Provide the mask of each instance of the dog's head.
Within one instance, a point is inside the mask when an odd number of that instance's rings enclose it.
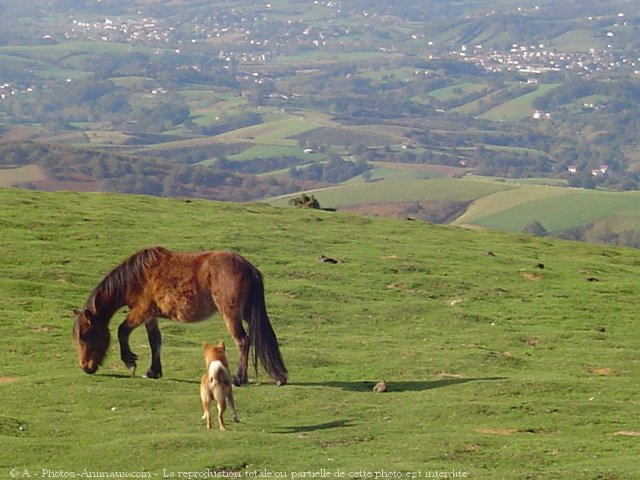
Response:
[[[203,343],[203,350],[205,362],[207,368],[211,362],[217,360],[221,362],[228,368],[228,362],[226,356],[226,348],[223,340],[214,345],[211,345],[207,342]]]

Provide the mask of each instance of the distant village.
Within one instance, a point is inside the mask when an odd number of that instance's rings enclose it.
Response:
[[[343,25],[337,20],[328,22],[321,28],[317,26],[311,27],[297,20],[279,20],[276,27],[256,30],[255,26],[271,20],[268,12],[271,7],[268,2],[256,17],[246,18],[243,13],[234,9],[219,12],[178,25],[169,25],[157,18],[145,17],[109,17],[96,21],[81,20],[69,15],[67,24],[61,24],[59,31],[42,34],[41,42],[74,41],[89,41],[127,43],[132,46],[143,45],[157,49],[158,53],[170,51],[178,55],[203,45],[211,46],[217,57],[224,62],[246,64],[263,64],[276,56],[295,53],[295,49],[307,51],[314,50],[339,51],[355,33],[354,28]],[[552,45],[538,44],[513,44],[507,51],[499,51],[480,44],[459,46],[449,50],[441,48],[422,34],[408,34],[407,41],[424,43],[424,58],[455,58],[476,65],[489,72],[516,72],[527,76],[529,83],[537,83],[539,75],[552,72],[560,74],[569,72],[579,75],[607,72],[621,72],[640,75],[640,54],[627,58],[613,50],[611,46],[576,52],[557,51]],[[5,83],[0,85],[0,100],[15,94],[27,94],[34,89],[33,85],[15,85]],[[624,14],[620,13],[617,23],[605,35],[606,39],[613,39],[619,30],[628,27]],[[328,0],[314,0],[327,8],[339,13],[339,3]],[[548,119],[548,113],[537,111],[532,113],[533,120]],[[393,45],[376,47],[383,51],[395,53],[399,50]],[[368,12],[362,11],[361,18],[373,18]],[[163,92],[161,87],[153,93]],[[586,22],[595,21],[589,17]]]
[[[263,12],[260,18],[245,18],[240,14],[234,15],[233,9],[229,12],[194,20],[189,25],[171,26],[156,18],[106,18],[101,21],[81,21],[70,17],[70,26],[64,33],[65,40],[85,40],[139,44],[164,48],[168,45],[175,46],[176,53],[180,53],[180,45],[204,43],[213,43],[228,36],[229,40],[219,52],[220,57],[229,61],[233,59],[243,62],[263,62],[274,56],[279,55],[285,47],[295,45],[301,48],[334,48],[353,32],[349,28],[333,21],[322,28],[308,26],[298,21],[282,21],[277,32],[270,30],[268,38],[259,30],[251,29],[262,20],[268,20],[268,15]],[[640,75],[640,54],[630,58],[613,52],[612,45],[591,48],[587,51],[575,52],[558,51],[553,45],[537,44],[513,44],[508,51],[499,51],[477,44],[473,45],[462,45],[448,52],[449,56],[473,63],[488,71],[516,71],[527,74],[538,74],[549,72],[571,71],[580,74],[622,70]],[[422,35],[412,35],[407,39],[424,42],[426,56],[435,51],[441,51],[435,43]],[[616,35],[615,30],[629,27],[623,13],[618,13],[619,22],[613,25],[611,31],[606,31],[604,40],[612,40]],[[337,8],[337,2],[315,0],[330,8]],[[384,51],[395,52],[396,47],[378,47]],[[593,22],[595,18],[589,17],[585,22]],[[368,12],[362,12],[362,17],[368,17]],[[233,50],[228,45],[235,45]],[[270,5],[266,4],[267,11]]]

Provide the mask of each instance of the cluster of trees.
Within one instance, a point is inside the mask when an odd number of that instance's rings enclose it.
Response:
[[[300,184],[286,177],[279,178],[237,174],[228,170],[198,165],[179,164],[159,158],[123,156],[100,151],[84,150],[58,145],[42,144],[30,142],[2,142],[0,146],[0,166],[11,167],[32,164],[39,165],[49,177],[57,180],[82,179],[100,181],[103,190],[122,193],[134,193],[164,196],[194,196],[219,200],[247,201],[269,196],[281,195],[301,190]]]
[[[607,218],[609,219],[601,219],[582,226],[573,227],[562,231],[550,234],[542,224],[537,220],[533,220],[527,223],[523,229],[523,233],[542,237],[550,235],[554,237],[569,240],[636,248],[640,248],[640,229],[632,226],[625,227],[624,222],[619,219]]]
[[[359,175],[369,170],[370,166],[367,161],[362,159],[354,162],[345,160],[337,156],[332,155],[326,163],[314,163],[300,167],[293,166],[289,168],[289,176],[295,179],[328,183],[339,183]]]

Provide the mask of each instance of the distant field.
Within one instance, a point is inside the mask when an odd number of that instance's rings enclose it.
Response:
[[[392,180],[407,180],[430,179],[459,176],[465,174],[467,170],[462,168],[422,164],[417,165],[387,162],[370,162],[373,167],[371,170],[371,180],[375,181]],[[344,183],[349,184],[365,183],[362,176],[358,176]]]
[[[508,185],[485,182],[466,182],[462,185],[460,181],[446,178],[441,178],[430,180],[392,180],[340,186],[320,190],[312,192],[320,202],[322,206],[335,208],[372,203],[404,202],[438,200],[469,201],[493,193],[514,188]],[[286,203],[286,198],[273,203],[282,204]]]
[[[517,118],[530,117],[533,113],[532,101],[536,98],[543,95],[549,91],[557,87],[557,84],[545,84],[537,87],[536,90],[508,101],[483,113],[480,117],[491,120],[504,120]]]
[[[405,164],[374,163],[369,182],[358,176],[339,186],[310,191],[320,202],[323,207],[338,208],[413,202],[469,202],[466,212],[454,220],[452,224],[478,227],[517,233],[533,220],[539,221],[550,232],[558,232],[572,227],[583,226],[600,219],[617,218],[628,225],[640,222],[640,192],[612,192],[566,188],[561,181],[555,183],[545,179],[509,179],[479,177],[471,175],[460,178],[450,178],[455,172],[429,170],[429,166],[420,166]],[[269,200],[275,205],[285,205],[293,195]],[[458,176],[465,171],[459,168]]]
[[[468,223],[492,229],[515,232],[521,231],[526,224],[533,220],[539,221],[550,232],[558,231],[577,226],[585,225],[598,219],[621,213],[637,216],[640,212],[640,192],[614,193],[546,187],[524,187],[515,191],[504,192],[478,200],[469,209],[466,214],[456,220],[456,224]]]
[[[585,52],[591,49],[602,49],[606,47],[606,41],[602,38],[596,38],[588,29],[575,29],[553,39],[550,46],[558,50],[567,52],[572,51],[581,51]]]
[[[76,55],[87,54],[94,55],[102,53],[127,53],[130,51],[142,51],[149,52],[154,50],[147,47],[139,46],[132,47],[130,44],[109,42],[91,42],[77,41],[46,45],[21,45],[4,46],[0,47],[0,54],[5,54],[25,58],[35,59],[41,61],[60,61],[63,59],[67,59],[72,55]]]
[[[304,54],[288,55],[282,55],[276,58],[276,62],[283,64],[298,64],[303,65],[307,64],[312,65],[316,64],[331,63],[338,61],[343,62],[355,62],[371,60],[380,57],[388,57],[393,55],[377,51],[369,52],[330,52],[318,50]]]
[[[346,146],[350,146],[363,145],[369,147],[379,147],[389,145],[395,145],[402,142],[402,139],[384,133],[384,127],[379,127],[381,131],[375,131],[371,128],[365,129],[361,129],[350,127],[345,128],[331,127],[320,127],[298,134],[296,138],[310,142],[317,142],[323,144]]]
[[[296,146],[297,142],[292,137],[316,128],[318,124],[305,120],[304,116],[292,115],[275,115],[265,119],[263,124],[242,128],[216,136],[219,141],[228,142],[244,142],[292,147]]]
[[[44,180],[47,178],[46,176],[38,166],[34,165],[29,165],[27,166],[12,168],[0,168],[0,188],[10,187],[20,183]]]
[[[486,84],[469,82],[465,82],[431,91],[428,95],[440,100],[445,101],[454,99],[467,94],[481,91],[488,86],[484,85]]]
[[[237,154],[228,156],[229,160],[238,161],[244,161],[259,158],[276,158],[282,156],[295,156],[299,158],[303,158],[307,157],[311,160],[317,158],[312,154],[305,154],[303,150],[296,146],[258,144]]]

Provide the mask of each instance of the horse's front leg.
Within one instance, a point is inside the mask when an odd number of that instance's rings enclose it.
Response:
[[[131,332],[135,327],[131,327],[125,319],[118,327],[118,337],[120,348],[120,356],[125,365],[131,372],[131,376],[135,375],[137,355],[131,351],[129,344],[129,337]]]
[[[151,350],[152,359],[150,367],[145,376],[148,378],[154,378],[156,379],[162,377],[161,351],[162,340],[157,318],[153,318],[145,324],[147,335]]]
[[[129,337],[132,331],[147,320],[147,318],[142,317],[132,310],[124,321],[118,326],[118,337],[120,348],[121,359],[125,365],[131,372],[131,376],[134,376],[136,370],[137,362],[136,364],[137,354],[133,353],[129,345]]]

